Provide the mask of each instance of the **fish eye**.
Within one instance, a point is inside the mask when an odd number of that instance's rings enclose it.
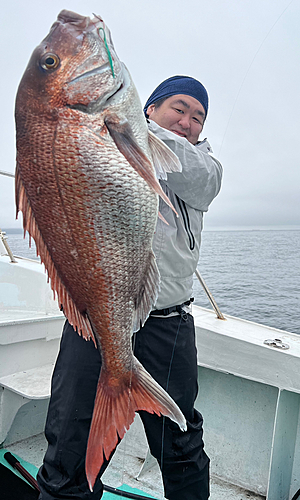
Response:
[[[43,55],[40,62],[42,68],[46,70],[53,70],[57,68],[60,62],[60,60],[58,56],[56,54],[52,53],[47,53]]]

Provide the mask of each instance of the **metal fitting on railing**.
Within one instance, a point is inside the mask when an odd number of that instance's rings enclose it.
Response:
[[[283,343],[281,339],[268,339],[264,341],[264,344],[270,347],[274,347],[276,348],[285,350],[289,349],[289,345],[285,343]]]
[[[16,259],[15,259],[7,241],[6,233],[1,230],[1,227],[0,229],[0,239],[2,242],[4,246],[8,256],[9,256],[11,263],[17,263]]]

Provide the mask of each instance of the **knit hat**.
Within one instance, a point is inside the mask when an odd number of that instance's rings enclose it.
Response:
[[[150,105],[156,102],[164,97],[170,97],[174,95],[181,94],[190,96],[194,98],[200,102],[205,110],[205,114],[207,115],[208,109],[208,95],[206,90],[202,84],[197,80],[191,77],[187,76],[182,76],[178,75],[169,78],[163,81],[153,92],[148,99],[145,105],[144,110],[145,115],[147,116],[147,110]]]

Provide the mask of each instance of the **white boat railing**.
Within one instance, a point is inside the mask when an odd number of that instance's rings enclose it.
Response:
[[[6,233],[0,229],[0,240],[3,244],[6,251],[10,259],[11,263],[17,263],[16,259],[15,259],[7,241]]]
[[[0,170],[0,175],[2,175],[14,178],[16,176],[12,173]]]
[[[227,320],[226,319],[220,310],[212,294],[206,284],[198,269],[196,267],[195,273],[209,300],[216,314],[218,319],[225,320]]]
[[[0,230],[0,242],[2,242],[7,253],[10,259],[11,263],[15,263],[17,262],[13,255],[13,254],[8,244],[7,240],[6,233],[1,230],[1,227]],[[0,170],[0,175],[1,175],[13,178],[16,176],[12,173]]]

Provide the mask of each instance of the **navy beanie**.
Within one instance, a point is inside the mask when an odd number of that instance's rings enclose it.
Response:
[[[178,75],[169,78],[163,81],[153,92],[148,99],[145,105],[144,110],[145,115],[147,116],[147,112],[148,106],[152,104],[165,97],[170,97],[179,94],[188,95],[194,98],[200,102],[205,110],[205,114],[207,115],[208,109],[208,95],[206,90],[202,84],[197,80],[191,77]]]

